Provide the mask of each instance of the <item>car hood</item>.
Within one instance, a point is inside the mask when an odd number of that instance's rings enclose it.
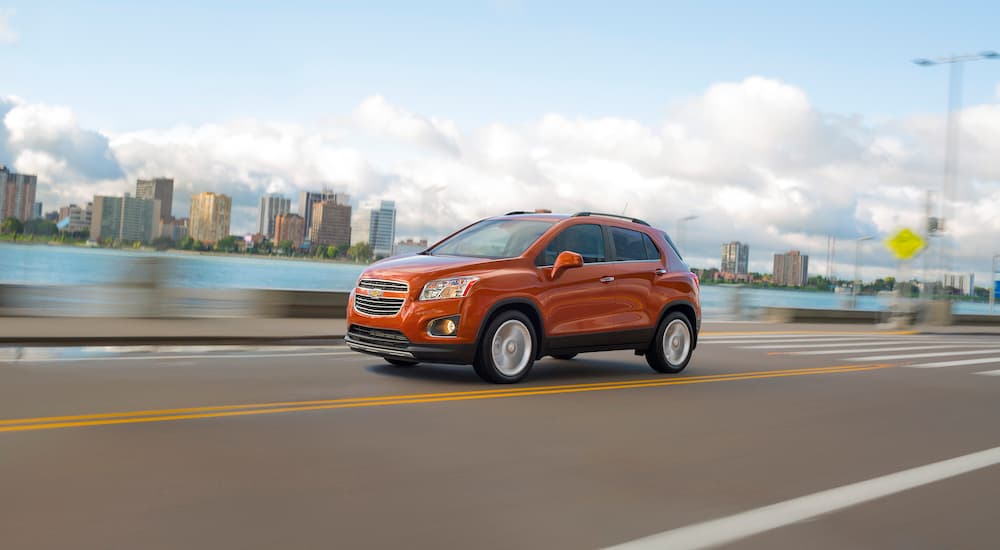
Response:
[[[390,258],[374,263],[365,270],[361,277],[394,280],[403,279],[413,282],[422,282],[438,277],[471,273],[473,274],[479,270],[494,269],[500,264],[508,263],[511,259],[497,259],[448,256],[415,255]]]

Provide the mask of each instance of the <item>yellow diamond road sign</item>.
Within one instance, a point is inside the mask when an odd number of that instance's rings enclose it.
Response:
[[[885,244],[894,254],[899,260],[907,260],[912,258],[926,246],[926,242],[924,238],[907,228],[901,230],[887,240]]]

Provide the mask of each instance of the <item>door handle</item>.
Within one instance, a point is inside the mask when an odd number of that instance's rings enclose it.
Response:
[[[663,268],[658,268],[660,269],[656,269],[654,273],[658,276],[661,276],[666,274],[667,272],[667,270]]]
[[[605,276],[601,278],[598,280],[602,283],[609,283],[614,281],[616,277],[610,276]]]

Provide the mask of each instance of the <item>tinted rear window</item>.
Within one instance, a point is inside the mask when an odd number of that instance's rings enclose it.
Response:
[[[634,261],[659,260],[659,255],[654,246],[651,251],[647,246],[648,236],[641,232],[617,227],[609,227],[610,234],[615,248],[615,261]]]

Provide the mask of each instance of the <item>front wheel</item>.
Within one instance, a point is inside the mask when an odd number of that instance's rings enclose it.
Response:
[[[483,335],[473,365],[477,374],[486,381],[494,383],[516,383],[525,377],[533,365],[537,340],[532,323],[524,314],[517,311],[504,311],[492,320]]]
[[[653,370],[663,373],[678,373],[685,369],[693,354],[693,332],[688,318],[680,312],[672,312],[666,316],[657,329],[655,337],[651,347],[646,353],[646,361]]]

